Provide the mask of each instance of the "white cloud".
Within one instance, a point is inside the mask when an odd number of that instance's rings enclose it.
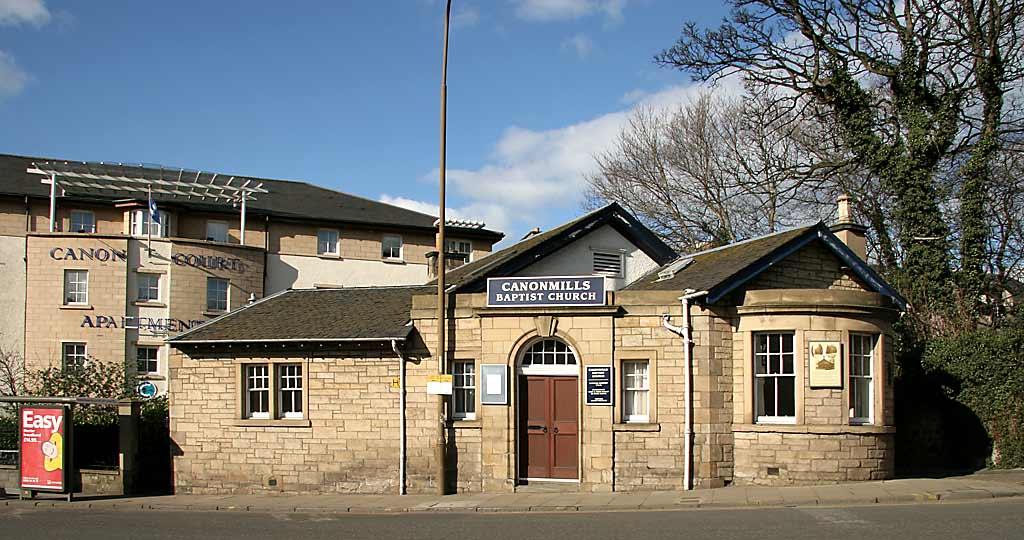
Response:
[[[623,10],[629,0],[511,0],[516,6],[516,15],[525,20],[545,22],[576,19],[596,13],[603,13],[609,23],[620,23],[623,18]]]
[[[624,94],[620,99],[620,103],[626,105],[630,105],[634,104],[638,102],[649,95],[649,92],[641,89],[634,89]]]
[[[581,59],[587,58],[593,50],[594,44],[592,40],[584,34],[580,33],[564,40],[561,46],[563,50],[572,51]]]
[[[4,51],[0,50],[0,99],[11,97],[20,93],[30,80],[30,76],[20,69],[13,56]]]
[[[492,230],[507,231],[511,223],[510,216],[505,206],[489,203],[473,203],[465,206],[446,208],[446,221],[452,219],[459,219],[485,222],[487,228]],[[382,202],[409,209],[436,217],[439,213],[439,205],[435,203],[420,201],[403,197],[397,197],[386,194],[382,194],[379,199]]]
[[[481,167],[473,169],[450,169],[447,174],[450,199],[462,203],[449,210],[455,216],[466,219],[483,219],[489,227],[504,231],[510,240],[516,240],[526,231],[539,224],[556,224],[566,220],[562,217],[551,219],[553,215],[577,215],[583,199],[587,175],[596,171],[595,155],[609,149],[632,113],[638,106],[657,109],[677,107],[707,90],[706,86],[694,84],[674,86],[645,96],[630,107],[560,128],[545,130],[533,130],[515,126],[509,127],[494,144],[491,156]],[[385,196],[381,200],[436,215],[436,205]],[[738,92],[742,88],[737,77],[721,81],[714,92]],[[423,178],[436,179],[438,172],[435,168]]]
[[[42,26],[49,22],[51,18],[51,14],[42,0],[0,0],[0,25],[15,25],[24,23],[28,23],[38,27]]]
[[[476,26],[480,19],[480,12],[475,6],[469,5],[463,5],[458,8],[452,13],[450,21],[452,28],[466,28]]]

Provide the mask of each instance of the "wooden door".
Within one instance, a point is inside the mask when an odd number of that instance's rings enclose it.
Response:
[[[578,386],[576,377],[538,376],[523,376],[520,380],[520,469],[520,476],[530,478],[578,479]]]

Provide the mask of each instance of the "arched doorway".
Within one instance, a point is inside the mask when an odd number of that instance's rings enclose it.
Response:
[[[539,339],[523,348],[517,364],[518,390],[518,474],[520,482],[538,481],[577,480],[579,464],[578,395],[579,361],[574,351],[564,341],[554,338]]]

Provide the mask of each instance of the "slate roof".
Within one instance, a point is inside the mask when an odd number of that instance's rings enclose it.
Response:
[[[409,325],[412,295],[429,293],[433,288],[420,286],[326,289],[300,289],[283,291],[224,315],[168,340],[173,345],[232,342],[236,343],[255,342],[330,341],[404,340],[413,328]]]
[[[446,287],[455,287],[458,292],[477,292],[484,289],[486,277],[499,277],[511,275],[604,225],[610,225],[639,247],[659,265],[675,259],[676,253],[652,232],[615,202],[548,231],[531,236],[510,246],[445,273]]]
[[[825,224],[820,222],[813,225],[790,229],[717,248],[683,256],[651,272],[627,286],[624,290],[662,290],[683,292],[689,289],[694,292],[707,291],[706,301],[712,303],[811,242],[820,240],[842,261],[866,283],[880,293],[891,298],[903,310],[907,302],[879,275],[837,238]],[[663,278],[659,274],[675,268],[675,273],[671,277]]]
[[[399,207],[298,181],[268,179],[239,175],[262,183],[270,193],[257,195],[257,199],[248,203],[247,210],[250,215],[269,215],[287,218],[375,225],[390,225],[407,228],[420,229],[434,233],[436,217]],[[64,161],[50,158],[40,158],[0,154],[0,195],[49,197],[49,186],[41,183],[42,176],[25,172],[33,162]],[[235,213],[231,206],[158,194],[154,194],[154,199],[192,208]],[[145,193],[112,193],[108,196],[70,194],[74,199],[85,200],[110,201],[120,199],[132,199],[145,200]],[[458,228],[458,234],[462,236],[499,240],[504,237],[503,233],[486,229]],[[177,171],[168,169],[163,173],[176,177]]]

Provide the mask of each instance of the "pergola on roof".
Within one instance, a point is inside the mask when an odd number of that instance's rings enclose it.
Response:
[[[181,197],[190,200],[195,198],[224,203],[239,203],[241,224],[240,241],[245,245],[246,201],[255,200],[256,193],[269,194],[263,183],[252,179],[183,169],[170,169],[160,166],[121,164],[110,164],[98,162],[41,161],[32,163],[26,172],[46,176],[41,183],[50,185],[50,205],[49,232],[55,232],[57,187],[79,192],[104,194],[112,192],[146,193],[148,198],[153,193],[173,197]]]
[[[263,186],[263,182],[247,178],[193,170],[169,168],[157,165],[90,162],[45,161],[32,163],[26,172],[46,176],[42,183],[51,184],[55,180],[62,189],[87,193],[104,192],[150,192],[175,197],[233,203],[256,200],[255,194],[270,193]]]

